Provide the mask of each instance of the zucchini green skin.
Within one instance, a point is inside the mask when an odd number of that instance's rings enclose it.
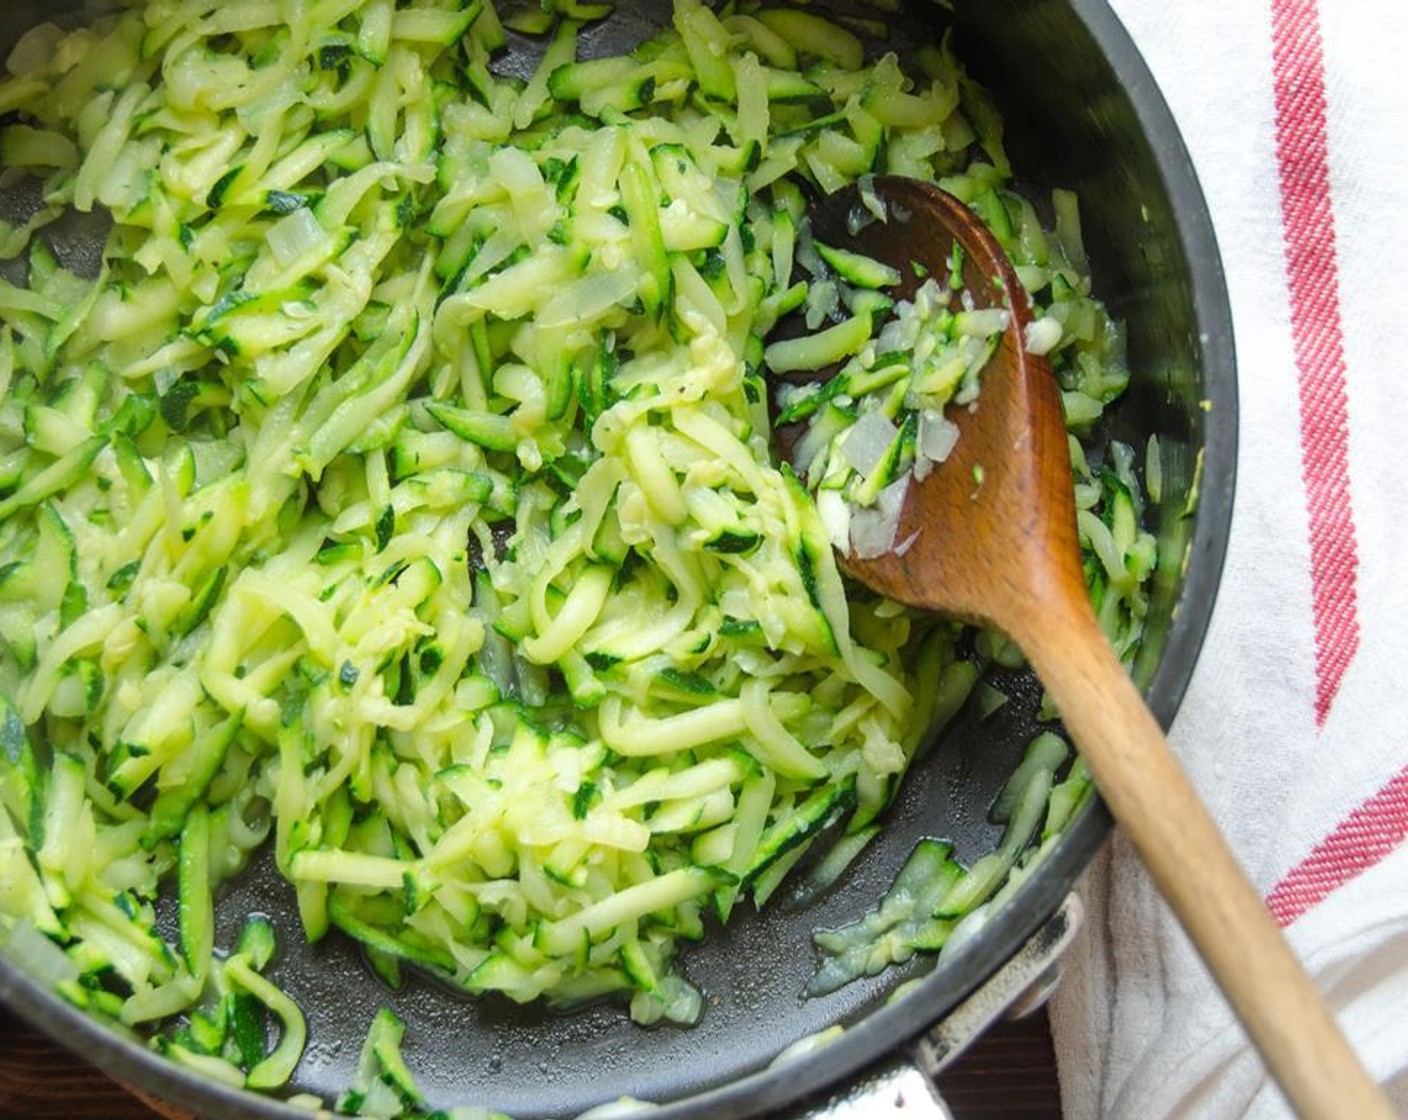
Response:
[[[307,938],[336,928],[361,941],[388,980],[407,962],[469,990],[567,1004],[616,993],[639,1021],[693,1021],[702,1003],[674,966],[678,948],[747,895],[761,905],[835,825],[871,829],[933,720],[947,719],[972,680],[936,627],[846,590],[812,497],[767,451],[766,338],[781,313],[822,302],[792,265],[809,251],[802,190],[831,190],[873,171],[923,175],[982,201],[1043,287],[1072,357],[1057,363],[1072,401],[1106,402],[1122,384],[1116,344],[1088,291],[1072,208],[1047,240],[1010,195],[990,113],[946,50],[924,55],[909,75],[892,56],[858,56],[853,32],[793,9],[724,13],[681,0],[670,26],[622,59],[580,59],[577,36],[593,5],[554,4],[541,66],[521,81],[491,66],[506,33],[488,0],[311,5],[309,20],[283,28],[275,5],[243,0],[198,19],[181,3],[126,8],[95,34],[66,35],[38,73],[0,81],[0,153],[41,182],[55,212],[5,236],[25,257],[27,284],[0,286],[0,924],[28,923],[63,946],[73,1001],[154,1031],[165,1052],[215,1078],[268,1090],[285,1082],[302,1046],[301,1015],[279,989],[270,931],[253,925],[237,947],[216,943],[209,902],[266,839],[295,890]],[[1083,528],[1104,618],[1130,633],[1153,561],[1133,475],[1119,465],[1084,473]],[[870,292],[790,357],[811,364],[861,347],[884,306],[885,273],[833,254],[830,266]],[[59,267],[42,227],[66,208],[111,213],[115,227],[99,276],[79,279]],[[388,1088],[400,1108],[418,1107],[392,1024],[374,1025],[364,1099]],[[814,414],[846,418],[846,389],[894,390],[875,372],[838,383]],[[153,902],[167,890],[179,903],[177,943],[161,939]],[[930,676],[946,681],[943,704],[921,697]]]

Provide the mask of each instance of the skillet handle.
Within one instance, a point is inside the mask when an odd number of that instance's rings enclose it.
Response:
[[[907,1054],[901,1053],[884,1060],[822,1103],[792,1116],[787,1116],[787,1120],[953,1120],[952,1114],[940,1096],[934,1083]]]
[[[786,1120],[953,1120],[932,1079],[974,1042],[986,1029],[1003,1016],[1017,1018],[1039,1008],[1053,992],[1062,972],[1064,954],[1083,922],[1083,907],[1073,893],[1003,966],[939,1022],[907,1046],[866,1071],[851,1084],[789,1116]]]

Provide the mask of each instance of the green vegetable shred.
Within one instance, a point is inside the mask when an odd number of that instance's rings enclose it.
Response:
[[[920,743],[955,712],[980,674],[953,624],[909,613],[843,582],[819,505],[769,447],[768,368],[861,352],[889,315],[884,268],[811,242],[805,198],[883,171],[940,181],[992,224],[1036,297],[1074,433],[1082,433],[1126,384],[1119,331],[1091,297],[1074,198],[1058,194],[1051,231],[1012,187],[995,114],[945,45],[898,55],[809,10],[677,0],[667,26],[623,57],[586,57],[583,27],[610,7],[560,2],[502,24],[489,0],[153,0],[123,5],[76,31],[43,24],[19,42],[0,88],[0,187],[38,201],[0,233],[0,936],[38,932],[61,951],[55,983],[77,1005],[145,1030],[168,1056],[226,1083],[273,1090],[288,1083],[305,1044],[304,1014],[279,986],[274,928],[256,916],[235,945],[218,941],[212,916],[223,885],[264,848],[296,891],[304,937],[350,934],[390,984],[408,963],[466,991],[565,1005],[615,995],[638,1022],[694,1022],[704,1005],[677,952],[742,903],[761,904],[819,841],[841,844],[809,882],[829,885],[869,839]],[[1022,773],[1045,782],[1011,799],[1009,837],[975,886],[938,846],[921,853],[937,878],[831,940],[821,989],[927,947],[994,891],[1037,833],[1056,765],[1049,750]],[[1073,438],[1088,572],[1103,622],[1126,654],[1137,640],[1154,553],[1129,452],[1090,467]],[[424,1107],[399,1051],[402,1025],[387,1011],[375,1021],[345,1110],[392,1116]],[[843,386],[793,404],[831,438],[858,416],[860,392],[887,392],[874,346]],[[962,361],[931,369],[933,385],[967,400],[992,322],[954,327]],[[74,216],[107,229],[100,261],[72,260],[58,231]],[[795,308],[810,316],[814,333],[791,348],[767,344],[775,322]],[[843,484],[877,490],[887,479],[851,464]],[[174,898],[177,922],[157,925],[161,895]],[[498,66],[512,38],[527,70]]]

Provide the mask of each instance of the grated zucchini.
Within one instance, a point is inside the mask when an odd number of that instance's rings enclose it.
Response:
[[[335,927],[362,941],[385,979],[407,961],[465,989],[566,1004],[618,993],[639,1022],[695,1020],[704,1003],[678,967],[677,947],[750,896],[760,906],[831,825],[850,820],[850,840],[821,874],[828,883],[864,844],[930,725],[952,715],[975,680],[945,623],[910,615],[842,583],[820,507],[769,450],[763,364],[814,365],[865,346],[888,274],[831,252],[829,262],[868,292],[829,304],[791,265],[811,253],[799,186],[829,190],[874,171],[921,175],[1008,205],[991,117],[948,50],[921,53],[915,73],[818,14],[768,7],[718,13],[680,0],[672,23],[622,59],[579,59],[579,31],[604,5],[548,4],[519,30],[553,32],[535,71],[518,79],[489,66],[506,33],[488,0],[309,4],[147,1],[77,31],[47,30],[21,73],[0,83],[4,173],[39,180],[46,210],[3,240],[28,280],[0,285],[0,926],[38,928],[74,963],[63,993],[97,1013],[152,1025],[161,1050],[221,1080],[268,1090],[288,1081],[304,1044],[303,1016],[270,976],[273,931],[253,923],[231,954],[213,941],[211,898],[268,838],[312,940]],[[1117,339],[1088,293],[1073,202],[1062,201],[1050,244],[1021,213],[1004,225],[1048,284],[1063,388],[1098,410],[1123,384]],[[1112,626],[1139,612],[1141,577],[1152,565],[1127,464],[1090,476],[1083,524]],[[379,1018],[349,1101],[389,1115],[422,1107],[398,1053],[399,1025]],[[54,257],[44,225],[68,209],[112,217],[99,274],[78,278]],[[763,343],[780,314],[806,302],[838,320],[787,351]],[[166,889],[179,900],[178,944],[158,935],[153,902]],[[816,413],[846,419],[839,390]],[[878,492],[894,463],[865,473]]]

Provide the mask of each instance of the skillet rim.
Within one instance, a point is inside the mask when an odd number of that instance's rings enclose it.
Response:
[[[1175,618],[1146,695],[1153,713],[1167,730],[1188,686],[1208,629],[1227,551],[1234,499],[1238,411],[1233,323],[1225,277],[1208,206],[1178,127],[1143,58],[1106,0],[1066,0],[1109,66],[1149,144],[1183,252],[1203,375],[1201,389],[1209,404],[1202,426],[1203,471],[1196,519]],[[1089,800],[1040,868],[988,926],[916,985],[907,998],[872,1011],[824,1048],[779,1067],[768,1067],[650,1112],[661,1120],[698,1116],[728,1120],[799,1103],[850,1076],[923,1033],[990,976],[1054,912],[1108,836],[1113,822],[1099,797]],[[309,1110],[208,1081],[143,1046],[136,1036],[107,1028],[55,995],[0,952],[0,1000],[40,1030],[115,1077],[172,1104],[237,1120],[307,1120]]]

